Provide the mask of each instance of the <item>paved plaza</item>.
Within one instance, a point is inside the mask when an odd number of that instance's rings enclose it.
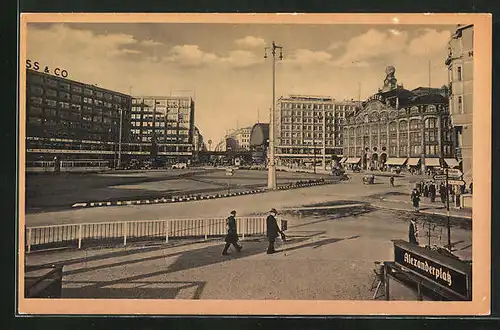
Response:
[[[421,213],[417,215],[412,210],[408,193],[412,183],[409,178],[397,178],[396,187],[390,187],[387,177],[378,177],[375,185],[362,185],[361,175],[352,174],[350,180],[334,184],[213,200],[172,204],[138,205],[66,210],[27,214],[26,219],[28,225],[38,225],[114,221],[126,221],[177,218],[226,216],[231,209],[236,209],[239,216],[264,214],[272,207],[277,208],[284,219],[288,220],[287,241],[279,244],[279,253],[272,255],[265,254],[267,243],[262,237],[250,237],[242,241],[244,248],[242,252],[230,251],[230,256],[222,257],[223,239],[171,241],[167,244],[151,245],[146,244],[112,248],[48,251],[28,254],[26,258],[27,265],[64,264],[63,297],[74,298],[226,299],[251,299],[360,300],[371,299],[374,262],[392,260],[392,239],[408,240],[408,219],[415,217],[421,229],[421,243],[427,243],[424,226],[428,223],[436,224],[431,236],[431,244],[447,244],[445,211],[440,203],[423,202]],[[470,210],[452,210],[452,243],[455,253],[466,261],[472,258],[472,238]],[[414,300],[416,294],[395,283],[391,288],[391,299]],[[216,172],[210,177],[217,178]]]

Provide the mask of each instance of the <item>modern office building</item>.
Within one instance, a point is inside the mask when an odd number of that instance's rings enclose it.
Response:
[[[333,97],[304,95],[291,95],[287,97],[281,97],[277,100],[275,137],[276,153],[276,161],[278,166],[299,167],[321,163],[324,168],[331,163],[332,159],[342,155],[343,129],[341,123],[346,113],[354,111],[356,105],[354,101],[348,101],[336,102]]]
[[[448,68],[448,78],[450,94],[449,101],[449,105],[452,124],[454,128],[453,137],[454,145],[458,159],[462,161],[462,169],[465,181],[470,182],[472,179],[472,167],[473,153],[472,149],[473,139],[473,78],[474,32],[474,25],[459,25],[450,40],[448,46],[448,55],[445,62]]]
[[[72,161],[98,161],[106,163],[105,167],[113,167],[118,163],[120,138],[122,143],[128,142],[130,138],[131,96],[92,85],[37,71],[30,69],[26,69],[26,156],[27,168],[32,167],[37,163],[53,160],[56,156],[59,160]]]
[[[195,131],[194,120],[195,103],[191,97],[153,96],[136,96],[132,99],[131,122],[131,142],[128,149],[125,153],[132,156],[142,158],[150,158],[159,160],[169,163],[180,161],[189,161],[193,155],[194,148],[194,135]]]
[[[341,162],[347,164],[358,164],[363,168],[373,168],[377,169],[385,165],[408,166],[424,170],[430,167],[448,166],[455,167],[459,164],[454,158],[454,153],[451,136],[452,129],[449,111],[448,99],[440,93],[428,88],[427,93],[413,92],[396,83],[394,66],[386,69],[387,76],[382,89],[362,103],[362,107],[344,118],[344,157]]]

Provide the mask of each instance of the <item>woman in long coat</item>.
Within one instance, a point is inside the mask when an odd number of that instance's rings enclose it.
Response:
[[[417,189],[414,189],[411,195],[411,201],[412,199],[413,206],[416,212],[419,212],[420,194]]]

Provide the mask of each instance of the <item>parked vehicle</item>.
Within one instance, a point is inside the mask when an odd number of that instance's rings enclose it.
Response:
[[[174,164],[173,164],[171,168],[174,169],[185,169],[187,168],[187,164],[185,163],[180,163],[182,162]]]

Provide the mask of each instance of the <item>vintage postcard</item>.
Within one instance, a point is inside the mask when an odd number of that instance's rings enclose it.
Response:
[[[24,14],[20,20],[19,180],[18,313],[23,314],[267,315],[484,315],[490,314],[491,45],[493,23],[487,14]]]

